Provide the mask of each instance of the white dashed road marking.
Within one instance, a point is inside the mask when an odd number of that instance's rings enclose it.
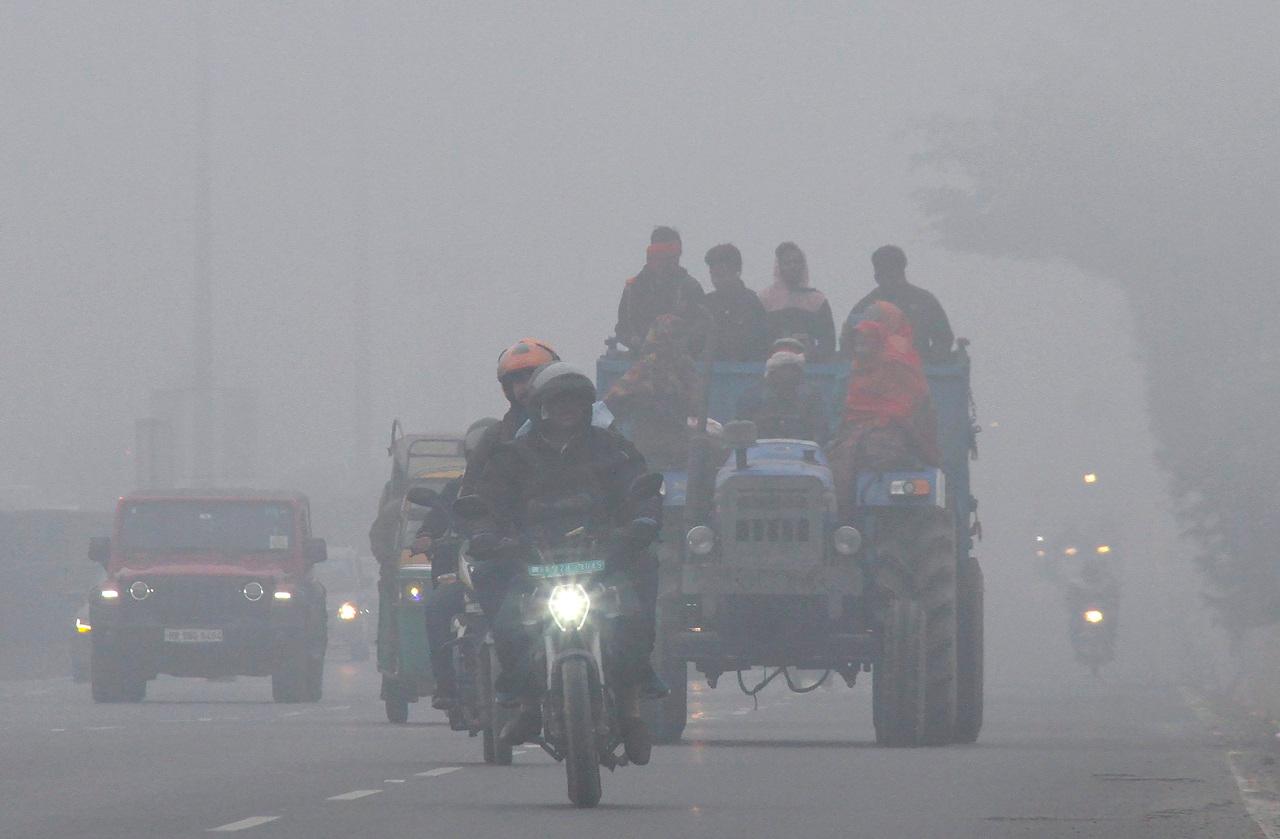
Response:
[[[384,779],[384,783],[388,783],[395,784],[405,783],[405,779]]]
[[[300,715],[304,712],[300,711],[290,711],[282,714],[281,717],[291,717]]]
[[[357,790],[330,797],[326,800],[335,801],[350,801],[366,797],[380,793],[382,790]]]
[[[419,773],[415,773],[417,777],[436,777],[458,771],[462,767],[441,767]]]
[[[208,832],[234,832],[259,826],[277,820],[278,816],[260,817],[251,817],[210,829]]]
[[[123,726],[117,725],[106,725],[102,726],[90,726],[86,727],[86,730],[91,731],[98,731],[117,730],[123,728]]]

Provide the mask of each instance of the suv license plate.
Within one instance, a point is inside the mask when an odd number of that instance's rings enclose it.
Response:
[[[223,633],[221,629],[164,629],[164,642],[175,643],[219,643],[223,641]]]

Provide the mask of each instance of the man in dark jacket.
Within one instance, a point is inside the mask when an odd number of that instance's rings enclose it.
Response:
[[[679,263],[683,245],[678,232],[669,227],[658,227],[653,231],[646,255],[646,265],[639,273],[626,282],[619,305],[615,337],[632,352],[639,352],[654,320],[662,314],[676,314],[689,324],[691,335],[704,337],[707,323],[704,301],[705,295],[701,286]]]
[[[619,528],[624,535],[615,543],[603,576],[622,575],[632,584],[641,605],[641,615],[616,618],[612,651],[615,670],[607,676],[618,689],[622,729],[628,755],[635,763],[647,763],[650,737],[637,709],[639,696],[662,696],[668,691],[648,662],[654,644],[658,562],[648,547],[658,534],[662,511],[660,495],[636,500],[628,497],[631,484],[648,469],[636,447],[619,434],[590,424],[596,389],[588,376],[561,362],[540,370],[533,381],[531,430],[497,449],[477,483],[477,494],[489,504],[492,533],[526,544],[554,543],[576,528],[612,532]],[[495,687],[500,701],[520,700],[521,712],[502,732],[502,739],[515,745],[536,736],[541,729],[538,681],[531,668],[532,639],[520,622],[519,594],[528,589],[522,566],[528,552],[503,552],[475,557],[486,565],[473,576],[487,613],[493,615],[496,648],[503,670]]]
[[[873,304],[879,301],[886,301],[894,304],[902,311],[912,325],[915,347],[925,363],[946,361],[950,356],[954,337],[947,315],[936,297],[929,292],[908,282],[906,276],[907,257],[902,249],[894,245],[884,245],[871,254],[875,281],[878,286],[854,306],[842,329],[841,340],[841,353],[847,357],[852,355],[853,330],[860,315]]]
[[[755,362],[764,358],[767,352],[769,335],[765,310],[757,294],[746,287],[741,278],[742,257],[738,248],[732,244],[720,244],[710,249],[705,256],[714,290],[706,295],[706,306],[710,315],[714,332],[714,359],[720,361]]]
[[[802,345],[794,339],[782,339],[775,343],[773,352],[767,362],[765,380],[742,394],[737,407],[737,419],[754,421],[759,438],[777,438],[810,440],[824,446],[830,435],[822,394],[805,381],[805,358]]]

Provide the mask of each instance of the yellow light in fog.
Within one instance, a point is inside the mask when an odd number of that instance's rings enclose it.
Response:
[[[1101,545],[1096,548],[1096,554],[1103,555],[1111,553],[1111,547],[1108,545]]]
[[[1090,623],[1095,624],[1102,622],[1104,618],[1102,611],[1095,609],[1085,611],[1083,616],[1086,621]]]
[[[1088,473],[1083,476],[1084,483],[1089,484],[1093,484],[1097,482],[1098,478],[1097,473]]]
[[[82,634],[91,632],[92,628],[91,625],[82,621],[78,616],[75,620],[75,625],[77,632]]]
[[[1070,556],[1074,556],[1078,554],[1078,549],[1074,547],[1069,547],[1064,550],[1065,555]]]
[[[337,615],[340,620],[347,621],[354,620],[358,614],[358,609],[352,602],[343,602],[337,611]]]

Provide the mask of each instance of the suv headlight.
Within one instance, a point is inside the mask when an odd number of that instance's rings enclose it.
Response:
[[[850,556],[858,552],[863,538],[857,529],[848,525],[838,527],[833,533],[832,540],[835,551],[842,556]]]
[[[715,544],[715,532],[709,527],[705,525],[697,525],[689,530],[686,536],[686,544],[690,554],[701,557],[709,555],[713,551]]]
[[[128,589],[130,595],[134,600],[141,601],[149,597],[153,590],[146,582],[138,580],[132,583]]]
[[[580,629],[584,624],[590,609],[590,597],[581,584],[557,585],[552,591],[548,600],[548,609],[557,626],[563,631]]]

